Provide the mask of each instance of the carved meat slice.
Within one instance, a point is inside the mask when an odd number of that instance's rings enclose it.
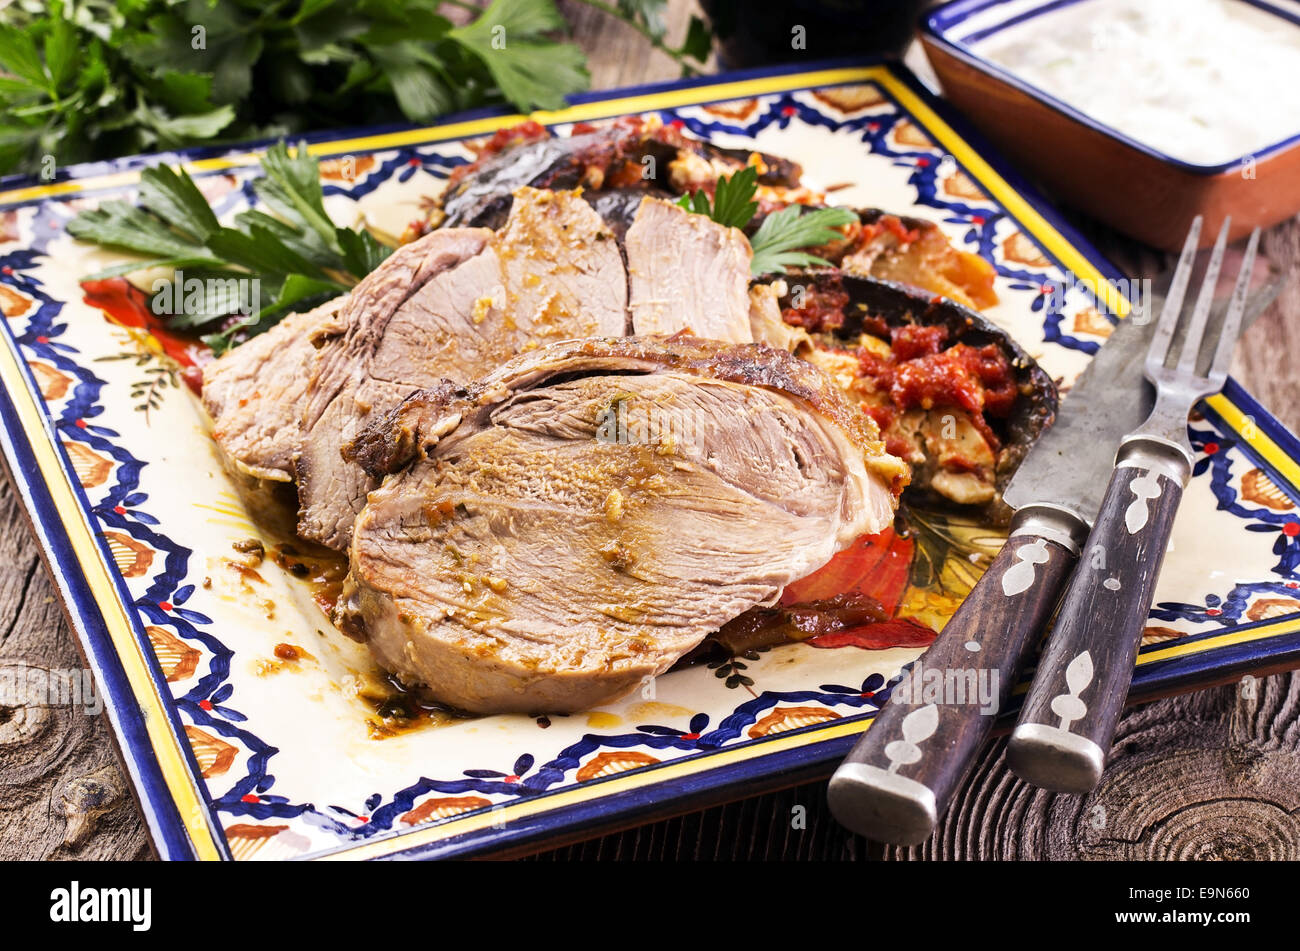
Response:
[[[355,518],[375,482],[339,452],[367,421],[381,416],[410,393],[444,379],[467,382],[496,368],[516,353],[547,341],[626,332],[626,280],[620,252],[600,217],[574,192],[552,192],[523,188],[516,193],[506,225],[497,233],[479,229],[439,229],[420,241],[450,236],[431,275],[412,275],[410,266],[394,271],[387,263],[354,290],[347,308],[340,314],[342,333],[324,342],[302,419],[302,444],[298,465],[300,510],[298,532],[304,537],[333,548],[346,548]]]
[[[755,605],[773,603],[787,584],[816,570],[855,538],[888,525],[908,469],[886,452],[875,428],[818,369],[784,352],[756,345],[734,346],[696,339],[628,337],[564,342],[523,355],[467,389],[448,383],[415,394],[364,432],[347,451],[374,476],[389,475],[358,517],[338,620],[346,632],[366,641],[381,664],[457,708],[478,712],[564,712],[585,709],[620,696],[667,668],[711,632]]]
[[[684,329],[699,337],[734,343],[754,342],[750,324],[748,291],[752,250],[742,231],[718,224],[705,215],[691,213],[666,200],[644,197],[625,239],[630,292],[629,299],[633,330],[637,335],[670,334]]]
[[[234,469],[254,478],[287,483],[293,480],[293,462],[298,450],[298,426],[316,353],[311,341],[313,333],[334,321],[347,302],[347,296],[336,298],[309,312],[288,315],[272,329],[231,350],[204,367],[202,401],[212,420],[212,434]]]

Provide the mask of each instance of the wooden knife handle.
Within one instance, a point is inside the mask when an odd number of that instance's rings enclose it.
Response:
[[[1028,642],[1043,631],[1076,558],[1087,526],[1061,509],[1033,506],[1018,511],[1005,546],[930,647],[893,691],[892,697],[832,777],[827,794],[832,812],[843,825],[872,839],[902,845],[915,845],[928,838],[977,756],[1013,686]]]
[[[1079,567],[1066,590],[1054,629],[1043,652],[1008,747],[1008,764],[1019,777],[1042,788],[1060,792],[1083,793],[1092,790],[1100,779],[1118,720],[1130,686],[1139,645],[1153,599],[1156,582],[1190,466],[1182,451],[1160,440],[1141,437],[1124,442],[1093,529],[1084,546]]]

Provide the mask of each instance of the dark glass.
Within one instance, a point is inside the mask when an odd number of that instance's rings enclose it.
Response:
[[[701,5],[710,18],[717,41],[720,64],[726,68],[742,68],[815,59],[824,59],[871,54],[901,55],[912,38],[920,12],[928,0],[808,0],[789,2],[740,2],[736,0],[701,0]],[[796,27],[803,27],[802,48],[798,48]]]

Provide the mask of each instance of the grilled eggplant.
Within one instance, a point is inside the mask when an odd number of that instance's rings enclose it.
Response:
[[[983,506],[995,517],[1004,513],[999,493],[1035,439],[1054,419],[1058,398],[1054,382],[1008,334],[968,307],[899,283],[855,276],[830,268],[805,271],[773,281],[784,321],[806,333],[798,352],[827,371],[876,420],[891,452],[912,463],[913,479],[907,493],[913,502]]]

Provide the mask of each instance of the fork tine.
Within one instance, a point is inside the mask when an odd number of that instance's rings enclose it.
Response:
[[[1210,377],[1226,376],[1237,341],[1245,309],[1248,292],[1253,276],[1254,265],[1261,233],[1259,228],[1255,228],[1251,233],[1231,299],[1221,327],[1215,356],[1210,369]]]
[[[1177,325],[1192,272],[1203,219],[1198,215],[1194,219],[1186,239],[1154,334],[1148,350],[1147,364],[1163,364]]]
[[[1183,343],[1177,366],[1178,373],[1195,374],[1207,324],[1226,250],[1227,239],[1231,221],[1226,215],[1213,248],[1210,260],[1205,273]]]

